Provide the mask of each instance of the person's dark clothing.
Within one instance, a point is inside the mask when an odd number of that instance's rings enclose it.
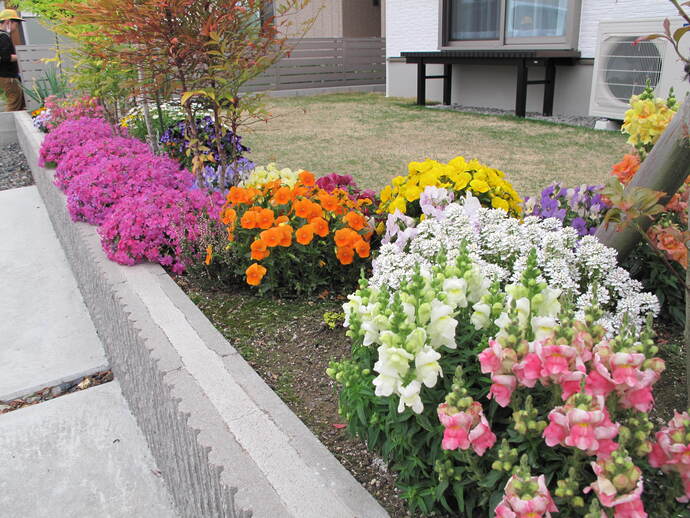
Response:
[[[16,54],[16,50],[11,38],[10,34],[4,31],[0,31],[0,77],[19,78],[19,69],[18,62],[11,62],[11,55]]]

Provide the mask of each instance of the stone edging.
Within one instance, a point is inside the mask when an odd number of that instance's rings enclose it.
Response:
[[[38,167],[38,152],[43,136],[34,128],[27,112],[14,112],[17,137],[33,173],[34,179],[72,268],[115,375],[145,437],[181,516],[243,518],[249,517],[384,517],[388,514],[315,437],[218,332],[159,265],[150,264],[125,267],[109,261],[103,252],[94,226],[70,221],[63,194],[53,184],[53,171]]]

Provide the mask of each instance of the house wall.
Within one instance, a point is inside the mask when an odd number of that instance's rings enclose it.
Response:
[[[305,8],[295,13],[290,14],[287,18],[292,25],[288,33],[292,36],[298,36],[300,28],[305,21],[316,16],[316,20],[305,36],[307,38],[338,38],[343,37],[343,29],[342,4],[343,0],[312,0]]]
[[[648,18],[678,17],[677,10],[668,0],[583,0],[580,28],[579,47],[583,58],[595,58],[596,42],[599,21],[614,21],[637,20]],[[659,31],[663,30],[660,25]]]
[[[514,66],[454,65],[453,70],[453,80],[451,96],[451,102],[468,106],[485,107],[513,110],[515,106],[516,88],[516,72]],[[570,67],[557,67],[554,101],[554,113],[587,115],[588,110],[593,68],[591,63],[585,63]],[[416,98],[416,65],[408,64],[396,59],[388,59],[386,96],[412,98]],[[541,112],[543,100],[543,85],[530,85],[527,91],[527,112]],[[439,79],[431,79],[426,82],[427,101],[441,102],[443,81]],[[530,68],[529,75],[530,80],[544,79],[543,67]],[[427,75],[436,75],[444,73],[441,65],[427,65]]]
[[[439,2],[435,0],[386,0],[386,57],[399,57],[401,51],[431,51],[438,50],[439,18]]]
[[[342,4],[342,13],[343,37],[381,37],[381,5],[375,6],[373,0],[345,0]]]

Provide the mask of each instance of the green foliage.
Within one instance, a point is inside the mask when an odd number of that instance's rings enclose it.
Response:
[[[342,312],[325,312],[323,315],[323,319],[326,326],[330,329],[334,329],[339,326],[343,324],[346,315]]]
[[[22,84],[22,88],[26,96],[32,99],[42,107],[45,103],[45,99],[52,95],[61,98],[67,97],[69,90],[68,82],[66,76],[55,67],[51,66],[45,69],[42,78],[36,79],[30,87]]]

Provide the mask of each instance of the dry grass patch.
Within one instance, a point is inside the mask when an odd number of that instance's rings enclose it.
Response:
[[[407,162],[428,158],[447,161],[458,155],[477,159],[486,164],[506,172],[520,194],[535,194],[548,183],[559,180],[571,185],[602,182],[609,173],[611,167],[628,149],[621,134],[513,118],[463,113],[418,107],[410,100],[383,97],[378,94],[336,94],[322,96],[269,99],[268,106],[274,117],[269,123],[255,126],[244,138],[252,150],[251,157],[258,165],[276,161],[281,167],[306,168],[318,175],[334,172],[353,175],[362,187],[380,189],[395,175],[405,174]]]

